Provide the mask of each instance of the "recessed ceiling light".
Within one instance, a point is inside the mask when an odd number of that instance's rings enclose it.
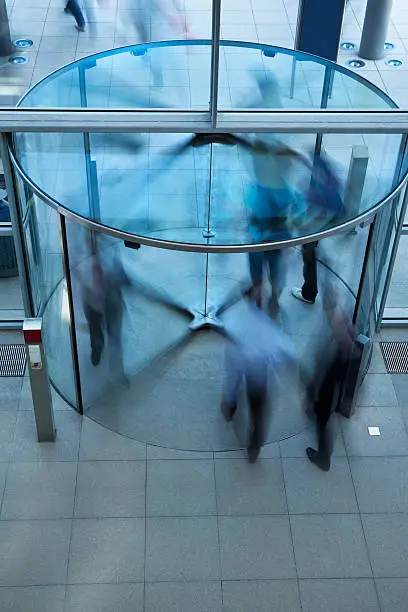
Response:
[[[379,436],[381,435],[380,430],[381,429],[377,426],[369,426],[368,428],[368,432],[370,436]]]

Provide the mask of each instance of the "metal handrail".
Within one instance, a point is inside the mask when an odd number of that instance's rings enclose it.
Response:
[[[408,133],[408,111],[395,109],[379,110],[333,110],[319,109],[307,110],[303,109],[281,110],[244,110],[224,111],[218,113],[216,126],[212,126],[210,113],[172,109],[152,109],[144,110],[126,109],[40,108],[1,108],[0,113],[0,132],[38,132],[42,133],[89,132],[142,132],[206,133],[219,132],[223,133],[250,132],[298,134],[296,133],[399,134]]]

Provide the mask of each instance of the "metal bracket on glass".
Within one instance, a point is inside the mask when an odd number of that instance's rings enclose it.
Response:
[[[189,325],[189,327],[192,331],[196,331],[205,327],[209,327],[217,329],[223,329],[224,325],[220,318],[216,314],[215,312],[210,312],[207,314],[200,312],[194,312],[194,318]]]

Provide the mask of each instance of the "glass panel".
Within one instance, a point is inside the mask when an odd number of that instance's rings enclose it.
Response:
[[[161,410],[166,410],[167,398],[160,406],[154,405],[150,417],[151,396],[157,386],[156,371],[178,345],[182,346],[194,317],[202,318],[205,307],[205,293],[206,255],[156,249],[143,246],[139,249],[127,248],[122,241],[90,232],[77,224],[67,221],[67,232],[83,398],[85,410],[94,418],[115,429],[120,425],[122,433],[133,435],[147,420],[146,427],[151,429]],[[114,396],[117,410],[110,410]]]
[[[210,144],[207,135],[163,134],[63,134],[32,134],[27,142],[25,135],[17,135],[17,151],[22,167],[37,185],[58,202],[70,210],[106,225],[138,235],[177,242],[200,244],[243,244],[278,240],[315,233],[351,219],[373,207],[392,190],[402,136],[324,135],[321,141],[313,135],[231,135],[222,142]],[[266,223],[270,225],[268,231],[260,227]],[[212,232],[208,235],[208,221]]]
[[[1,229],[6,226],[6,223],[2,223],[1,219],[9,219],[8,206],[6,202],[0,200],[0,321],[20,320],[24,318],[24,310],[22,298],[20,279],[18,273],[17,261],[15,252],[13,236],[2,234]]]
[[[384,313],[384,319],[408,319],[408,282],[406,272],[406,264],[408,256],[408,239],[407,235],[401,235],[398,247],[397,254],[394,265]]]
[[[186,109],[199,108],[207,111],[209,105],[211,50],[210,42],[190,40],[184,43],[162,42],[134,45],[97,54],[89,58],[84,58],[65,67],[41,81],[24,97],[20,104],[26,107],[63,107],[116,108],[127,107],[144,109],[149,108],[177,108]],[[184,17],[180,17],[180,23],[184,23]]]
[[[396,107],[391,99],[373,84],[351,71],[339,66],[332,68],[333,64],[328,65],[323,59],[314,58],[296,51],[287,50],[269,45],[250,43],[237,43],[230,41],[222,41],[220,58],[219,93],[219,110],[242,108],[313,108],[365,108],[370,109]]]
[[[23,220],[23,236],[27,255],[30,281],[35,311],[35,315],[43,318],[44,342],[50,379],[53,385],[64,399],[73,406],[77,405],[73,366],[73,357],[71,348],[70,325],[67,288],[63,270],[63,264],[57,212],[43,202],[18,178],[19,195],[26,198],[25,207],[26,213]]]

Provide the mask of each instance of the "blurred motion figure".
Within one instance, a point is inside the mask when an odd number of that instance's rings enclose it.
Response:
[[[82,273],[81,288],[84,314],[88,325],[91,349],[91,362],[95,367],[100,363],[105,345],[105,337],[109,338],[110,358],[112,370],[117,373],[120,379],[127,385],[129,384],[123,365],[122,338],[122,327],[125,308],[123,293],[123,288],[131,284],[119,258],[115,255],[111,266],[103,265],[99,254],[95,254],[92,258],[90,274],[86,276]]]
[[[236,314],[235,318],[229,321],[228,331],[232,341],[227,347],[226,356],[226,377],[221,409],[224,417],[228,422],[232,420],[237,409],[238,393],[241,384],[245,383],[247,399],[249,406],[250,427],[247,446],[248,462],[253,463],[257,460],[261,448],[265,442],[267,423],[268,381],[272,373],[272,385],[277,382],[277,377],[285,365],[296,362],[295,350],[290,340],[270,318],[250,302],[245,304],[245,309]]]
[[[342,307],[339,294],[330,286],[324,289],[322,301],[324,310],[332,335],[332,343],[331,352],[326,345],[320,365],[321,369],[318,373],[321,377],[321,382],[314,388],[312,384],[309,388],[309,397],[313,402],[313,408],[316,418],[316,422],[318,442],[318,450],[309,447],[306,450],[307,456],[316,466],[327,472],[330,468],[333,441],[333,437],[330,430],[330,419],[343,384],[349,368],[358,367],[358,360],[354,356],[353,350],[355,345],[356,334],[350,318]]]

